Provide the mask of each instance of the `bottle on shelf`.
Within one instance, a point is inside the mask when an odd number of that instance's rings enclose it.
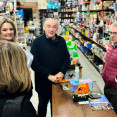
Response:
[[[79,67],[77,66],[75,66],[75,82],[79,83]]]

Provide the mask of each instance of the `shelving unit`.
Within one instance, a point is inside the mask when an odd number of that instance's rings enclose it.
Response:
[[[108,39],[109,41],[109,25],[111,25],[110,21],[111,22],[115,22],[113,21],[114,17],[114,9],[112,6],[111,8],[111,3],[117,1],[115,0],[102,0],[102,2],[99,2],[97,6],[96,7],[98,8],[93,8],[94,6],[91,7],[90,5],[92,4],[92,0],[83,2],[85,3],[83,7],[83,5],[76,4],[75,6],[76,8],[76,14],[75,23],[72,23],[70,26],[70,35],[71,35],[79,42],[78,47],[83,53],[89,61],[93,64],[95,68],[99,71],[97,64],[97,63],[100,64],[104,65],[104,56],[103,58],[105,51],[106,53],[106,46],[104,44],[103,38]],[[89,49],[86,45],[87,43],[91,43],[92,44],[96,46],[92,48],[94,49]],[[108,1],[110,5],[110,6],[105,6],[105,4],[108,5],[104,2],[107,1]],[[86,48],[86,52],[85,53],[82,49],[82,45],[83,46]],[[99,35],[95,41],[94,35],[97,34]],[[101,20],[103,20],[103,26],[100,25]],[[105,16],[101,17],[103,19],[98,19],[100,18],[100,14]],[[85,11],[84,9],[86,8],[82,8],[85,6],[86,7],[88,8]],[[108,17],[104,19],[104,18],[107,14]],[[95,14],[95,16],[92,16],[92,14]],[[94,51],[96,50],[98,53],[98,54]],[[109,23],[105,23],[108,21],[109,21]],[[102,30],[101,31],[101,32],[98,31]],[[99,54],[101,53],[102,55]],[[113,17],[112,15],[113,13]],[[92,23],[91,21],[92,19]],[[108,30],[106,30],[107,28]],[[97,50],[98,48],[98,52]],[[95,3],[96,5],[96,2]]]
[[[25,21],[21,20],[20,16],[21,18],[21,16],[17,14],[16,16],[16,20],[15,24],[16,22],[17,34],[17,41],[18,43],[22,48],[26,48],[27,46],[25,35],[24,22]]]
[[[89,61],[95,68],[98,72],[100,72],[96,65],[98,63],[99,63],[103,65],[104,63],[104,61],[98,56],[94,54],[91,50],[86,47],[87,51],[85,52],[83,52],[80,46],[78,48]],[[80,45],[84,45],[83,44],[78,37],[77,39],[76,36],[71,32],[70,31],[70,35],[72,35],[75,39],[79,41]],[[105,51],[106,51],[104,47],[102,45],[102,47],[104,50]],[[97,45],[101,47],[98,43]],[[88,37],[88,39],[89,39],[89,38]]]
[[[96,44],[99,48],[103,49],[103,51],[106,51],[106,48],[102,46],[90,38],[87,37],[80,32],[76,29],[72,27],[69,27],[75,30],[77,32],[86,40],[91,42],[92,43]]]

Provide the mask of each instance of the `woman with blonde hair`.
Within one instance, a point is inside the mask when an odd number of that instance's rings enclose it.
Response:
[[[3,16],[4,17],[0,17],[0,39],[10,41],[16,41],[16,37],[17,33],[16,27],[14,23],[10,18]]]
[[[16,42],[17,32],[15,24],[14,24],[13,20],[10,19],[10,18],[3,16],[4,17],[0,17],[0,40],[5,40],[9,41]],[[30,69],[31,63],[32,65],[33,56],[25,47],[25,49],[23,48],[26,54],[28,61],[27,60],[27,65]]]
[[[21,47],[15,43],[14,42],[2,41],[1,39],[0,44],[0,114],[2,113],[2,109],[3,109],[5,103],[8,99],[12,99],[17,97],[24,96],[24,98],[21,105],[20,112],[20,116],[18,117],[36,117],[36,112],[32,104],[29,100],[31,95],[30,95],[32,91],[30,73],[27,66],[27,59],[25,53]],[[1,117],[3,116],[1,115],[0,115]],[[10,117],[12,117],[11,115]]]

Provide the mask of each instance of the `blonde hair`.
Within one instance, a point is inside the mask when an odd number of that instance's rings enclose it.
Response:
[[[24,91],[29,91],[31,87],[31,82],[30,73],[27,67],[27,58],[22,48],[14,42],[2,41],[1,39],[0,44],[0,91],[5,90],[11,93],[13,93],[17,91],[23,92]]]
[[[2,26],[4,23],[9,23],[13,26],[14,32],[14,38],[12,40],[13,42],[16,41],[17,32],[16,27],[14,23],[10,18],[3,16],[4,17],[0,17],[0,30]]]

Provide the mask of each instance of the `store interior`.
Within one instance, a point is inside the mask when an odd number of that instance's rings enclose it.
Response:
[[[17,42],[22,48],[24,47],[30,50],[31,45],[34,39],[40,35],[43,34],[43,22],[44,22],[46,18],[52,17],[57,18],[60,24],[59,29],[57,33],[63,37],[66,41],[67,47],[69,51],[71,60],[71,66],[74,66],[74,69],[72,71],[73,75],[75,71],[75,66],[80,63],[82,67],[82,75],[81,79],[84,78],[91,79],[92,81],[96,81],[98,85],[102,92],[103,92],[104,84],[101,74],[105,61],[105,55],[108,45],[110,41],[109,30],[110,32],[110,25],[117,20],[117,1],[115,0],[55,0],[57,1],[49,0],[45,0],[43,1],[39,0],[31,2],[30,0],[21,0],[19,6],[19,2],[16,6],[14,5],[18,2],[16,1],[8,0],[10,1],[0,2],[0,17],[6,15],[6,16],[11,18],[16,23],[18,35],[17,33]],[[38,96],[35,90],[35,88],[33,88],[33,95],[31,99],[32,103],[37,111],[38,101]],[[50,106],[49,104],[48,107],[47,117],[51,117]],[[34,85],[34,72],[30,69],[31,73],[31,77]],[[26,26],[28,26],[29,27],[28,32],[26,32]],[[16,11],[13,10],[16,9]]]

